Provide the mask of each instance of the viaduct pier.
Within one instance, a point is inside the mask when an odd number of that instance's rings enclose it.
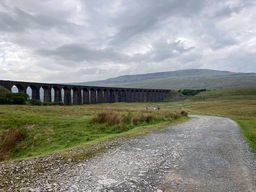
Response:
[[[64,84],[45,83],[27,82],[18,81],[0,80],[0,85],[6,88],[11,91],[14,86],[16,86],[19,92],[28,93],[28,89],[30,89],[31,95],[31,99],[40,100],[40,99],[44,102],[64,102],[65,105],[69,105],[74,104],[74,105],[87,104],[106,103],[123,102],[158,102],[163,101],[166,97],[170,90],[162,89],[151,89],[129,88],[110,87],[88,86]]]

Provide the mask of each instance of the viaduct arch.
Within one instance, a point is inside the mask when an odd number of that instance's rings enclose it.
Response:
[[[130,88],[107,87],[75,85],[63,84],[40,83],[32,82],[13,81],[5,80],[0,80],[0,85],[6,88],[11,91],[12,87],[16,86],[19,92],[26,93],[27,88],[30,87],[32,94],[31,98],[36,100],[40,100],[40,88],[42,88],[44,92],[43,102],[52,102],[53,100],[56,102],[63,101],[65,105],[70,105],[73,103],[74,105],[87,104],[105,103],[124,102],[158,102],[163,101],[166,97],[170,90],[164,89],[152,89]],[[52,95],[52,91],[54,91],[54,95]]]

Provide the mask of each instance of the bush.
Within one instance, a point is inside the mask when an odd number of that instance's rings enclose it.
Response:
[[[44,106],[59,105],[64,105],[64,103],[62,102],[42,102],[39,100],[32,100],[34,99],[28,101],[30,102],[27,102],[31,105],[35,105],[39,106],[43,105]]]
[[[180,90],[178,91],[184,95],[189,96],[194,96],[201,92],[203,92],[207,90],[205,89],[196,89],[198,90],[190,89],[183,89],[185,90]]]
[[[0,104],[26,104],[27,98],[28,100],[28,95],[24,93],[7,93],[3,94],[0,94]]]
[[[0,95],[0,104],[7,104],[7,102],[6,98],[5,98]]]
[[[16,96],[12,98],[12,103],[10,104],[26,104],[26,100],[22,97],[20,96]]]
[[[30,106],[31,105],[35,105],[39,106],[43,104],[42,103],[40,100],[35,100],[33,99],[29,101]]]
[[[45,106],[58,105],[64,105],[64,103],[62,102],[44,102],[41,104]]]
[[[52,102],[51,105],[64,105],[64,103],[60,101],[61,102]]]

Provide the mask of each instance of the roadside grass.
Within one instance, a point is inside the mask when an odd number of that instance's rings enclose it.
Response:
[[[162,109],[159,111],[149,111],[145,110],[145,106],[156,106],[156,104],[141,104],[137,103],[133,104],[115,103],[117,104],[106,104],[75,106],[54,106],[2,105],[0,107],[0,160],[13,160],[43,155],[83,145],[89,143],[96,143],[101,141],[105,138],[112,138],[129,131],[134,130],[146,129],[151,127],[158,126],[177,121],[186,118],[186,112],[181,109]]]
[[[72,158],[73,161],[82,161],[93,155],[106,150],[107,149],[114,146],[119,145],[125,141],[126,140],[145,135],[153,131],[157,131],[167,127],[168,126],[172,126],[176,124],[184,122],[188,120],[189,120],[187,116],[182,116],[177,119],[173,121],[167,121],[149,125],[136,126],[136,127],[127,131],[119,133],[120,134],[110,134],[106,136],[86,143],[76,147],[75,150],[65,150],[59,151],[64,155],[65,159]],[[122,139],[121,143],[117,140],[120,138]],[[111,143],[110,145],[107,143]],[[113,140],[114,144],[112,142]]]
[[[255,154],[256,152],[256,120],[236,120],[240,127],[241,127],[241,131],[243,135],[245,140],[247,141],[249,145],[252,149]],[[256,155],[255,156],[256,158]]]
[[[241,88],[231,89],[212,91],[205,92],[193,97],[191,97],[185,101],[180,102],[172,104],[181,106],[191,114],[212,115],[230,118],[237,122],[240,127],[241,132],[244,138],[248,143],[254,153],[256,153],[256,87],[252,87],[248,88]]]

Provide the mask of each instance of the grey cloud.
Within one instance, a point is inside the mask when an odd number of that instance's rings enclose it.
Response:
[[[67,44],[69,45],[64,45],[54,50],[38,50],[37,53],[42,55],[45,56],[53,57],[58,59],[62,59],[71,61],[80,62],[84,61],[91,62],[101,62],[105,61],[120,62],[129,60],[129,57],[119,53],[118,52],[114,50],[109,48],[101,49],[92,49],[84,45],[80,44]]]
[[[211,6],[213,6],[213,7],[217,4],[221,5],[220,6],[220,8],[213,12],[212,17],[220,17],[220,18],[224,17],[228,17],[232,15],[233,14],[237,14],[241,12],[243,10],[251,6],[255,6],[255,2],[250,0],[245,0],[241,1],[235,1],[232,3],[231,4],[225,1],[221,1],[216,3],[217,2],[213,1],[211,2]]]
[[[197,34],[199,37],[201,41],[208,44],[209,48],[216,50],[237,44],[237,42],[233,35],[224,31],[221,29],[217,28],[215,23],[213,21],[205,20],[204,20],[199,23],[198,23],[194,26],[197,30]]]
[[[162,0],[158,1],[150,0],[151,1],[145,0],[141,0],[138,4],[130,1],[123,1],[124,4],[123,7],[127,7],[125,11],[121,15],[117,17],[115,24],[117,24],[119,28],[118,33],[114,36],[112,41],[114,44],[119,43],[126,41],[134,36],[138,35],[144,32],[148,32],[160,22],[167,19],[171,17],[190,17],[194,15],[198,14],[203,7],[206,1],[200,0],[189,0],[191,1],[183,0],[175,1],[171,0],[171,1]],[[130,3],[132,5],[127,5]]]
[[[3,12],[0,12],[0,31],[4,31],[11,32],[13,31],[18,32],[24,31],[25,29],[28,25],[25,20],[25,22],[24,22],[23,18],[21,22],[21,19],[18,20],[11,16]]]
[[[85,61],[89,63],[110,62],[114,62],[118,64],[122,63],[141,62],[152,62],[150,61],[160,62],[170,58],[176,57],[180,55],[185,52],[191,51],[194,47],[189,48],[185,49],[180,41],[169,43],[162,39],[160,41],[156,41],[153,45],[153,49],[151,51],[144,54],[136,54],[132,56],[129,56],[119,52],[111,48],[97,49],[92,49],[85,45],[81,44],[70,44],[64,45],[53,50],[38,50],[35,52],[43,56],[50,57],[54,58],[56,61],[60,59],[67,62],[64,63],[67,65],[71,62],[76,62],[77,66],[80,63]]]
[[[228,46],[231,46],[236,44],[237,43],[236,40],[230,37],[226,36],[224,36],[217,38],[215,37],[214,43],[210,46],[214,49],[218,49],[225,48]]]
[[[229,7],[225,7],[215,12],[214,17],[227,17],[231,15],[233,13],[237,13],[243,9],[243,7],[237,7],[233,8]]]
[[[193,47],[185,49],[180,41],[169,43],[165,42],[167,41],[161,40],[163,41],[158,41],[154,46],[152,53],[149,54],[152,55],[153,55],[153,60],[157,62],[160,62],[166,59],[173,58],[171,57],[176,57],[180,55],[185,52],[189,51],[194,48]]]
[[[238,71],[251,72],[255,72],[256,70],[256,62],[255,64],[256,59],[256,55],[255,53],[251,53],[243,50],[238,50],[240,51],[236,51],[231,54],[224,59],[220,60],[219,62],[222,66],[224,65],[227,69],[232,71],[234,70]]]
[[[67,21],[66,18],[68,14],[67,12],[57,12],[53,15],[41,14],[42,13],[33,15],[22,10],[18,8],[14,8],[16,9],[9,11],[11,12],[6,12],[0,11],[0,31],[14,32],[24,32],[31,29],[36,29],[49,30],[49,28],[53,28],[55,27],[64,31],[62,32],[68,31],[71,29],[79,27],[74,24]]]
[[[256,3],[251,0],[236,0],[226,1],[204,0],[141,0],[137,1],[129,0],[111,0],[103,3],[99,0],[89,0],[85,1],[75,0],[64,0],[39,1],[29,0],[17,1],[1,0],[0,5],[0,49],[4,54],[4,60],[0,57],[0,69],[5,68],[1,75],[10,79],[21,78],[30,72],[32,67],[35,74],[28,77],[35,81],[39,78],[48,81],[66,81],[65,76],[70,73],[69,82],[93,80],[127,74],[150,72],[189,68],[193,67],[198,68],[225,69],[235,71],[256,71],[255,62],[256,45],[255,36],[256,28],[254,24],[256,16]],[[50,78],[54,73],[54,79]]]
[[[193,52],[182,56],[179,60],[181,63],[196,63],[200,65],[198,62],[202,57],[202,54],[195,51]]]

